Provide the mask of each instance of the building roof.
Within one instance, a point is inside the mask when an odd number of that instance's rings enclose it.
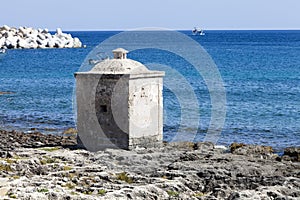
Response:
[[[132,74],[145,73],[149,72],[149,71],[146,66],[145,66],[139,62],[129,59],[106,59],[108,60],[103,60],[103,61],[97,64],[92,68],[91,72],[95,72],[103,74]]]

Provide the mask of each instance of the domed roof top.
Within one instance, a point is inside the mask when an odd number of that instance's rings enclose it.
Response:
[[[112,59],[107,59],[100,62],[95,65],[91,70],[91,72],[95,72],[103,74],[135,74],[149,72],[149,71],[146,66],[145,66],[139,62],[129,59],[127,59],[127,50],[120,48],[113,50],[114,58]]]
[[[125,74],[138,73],[149,72],[149,71],[144,65],[139,62],[129,59],[106,59],[108,60],[103,60],[103,61],[95,65],[96,66],[92,68],[91,72],[95,72],[105,74]]]

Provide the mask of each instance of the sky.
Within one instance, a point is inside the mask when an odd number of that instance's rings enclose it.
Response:
[[[208,30],[221,30],[226,29],[230,30],[243,29],[247,30],[254,29],[295,29],[300,30],[300,0],[195,0],[104,0],[53,0],[49,1],[33,0],[4,0],[1,2],[0,21],[0,26],[5,25],[16,27],[22,26],[38,28],[47,28],[50,30],[54,30],[59,27],[65,30],[127,30],[148,27],[156,27],[179,30],[189,30],[196,26]]]

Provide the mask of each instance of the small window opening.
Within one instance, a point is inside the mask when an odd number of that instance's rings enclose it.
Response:
[[[100,112],[107,112],[107,105],[101,105],[100,108]]]

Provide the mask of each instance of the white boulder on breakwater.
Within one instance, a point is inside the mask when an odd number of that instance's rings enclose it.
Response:
[[[52,35],[47,29],[38,29],[22,27],[16,28],[10,27],[6,25],[0,27],[0,49],[25,49],[34,48],[32,49],[41,48],[78,48],[82,47],[82,42],[76,37],[73,38],[71,34],[63,33],[61,29],[57,27],[56,33]]]

